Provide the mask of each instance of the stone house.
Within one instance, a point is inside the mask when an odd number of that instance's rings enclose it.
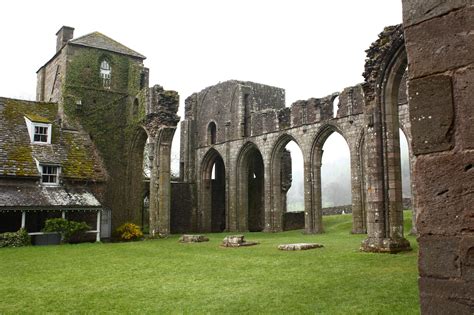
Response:
[[[88,135],[80,129],[67,129],[62,126],[57,103],[35,102],[4,98],[0,99],[0,232],[15,231],[22,227],[32,234],[39,233],[47,218],[64,216],[69,219],[85,221],[92,227],[97,239],[101,236],[108,236],[107,228],[102,230],[100,224],[103,207],[101,201],[107,174],[101,159],[96,153],[95,147]]]
[[[148,69],[143,66],[144,56],[100,33],[96,32],[74,39],[73,28],[64,26],[57,33],[57,43],[55,55],[37,71],[37,85],[36,102],[0,98],[0,107],[0,199],[1,231],[17,230],[21,226],[36,232],[43,227],[45,217],[57,216],[71,217],[72,211],[93,211],[98,221],[101,212],[103,225],[102,236],[109,237],[111,227],[126,222],[142,224],[145,217],[142,204],[145,187],[157,177],[152,172],[145,181],[142,170],[144,149],[148,140],[149,147],[154,148],[153,140],[161,136],[163,121],[176,125],[179,118],[175,115],[177,108],[177,93],[158,87],[148,88]],[[88,219],[96,227],[94,231],[100,231],[100,224]],[[156,202],[155,192],[149,195],[152,202]],[[167,106],[163,111],[162,101]],[[170,140],[174,131],[171,127]],[[51,211],[43,214],[37,211]]]

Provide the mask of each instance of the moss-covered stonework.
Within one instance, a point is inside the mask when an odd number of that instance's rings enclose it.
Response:
[[[65,116],[69,125],[74,126],[82,126],[89,135],[97,147],[109,175],[105,198],[105,206],[113,209],[113,225],[117,226],[126,221],[141,224],[143,179],[141,171],[144,145],[132,145],[136,132],[141,128],[145,115],[146,89],[140,90],[141,78],[144,68],[141,59],[99,49],[75,46],[70,46],[68,50],[68,59],[65,82],[63,89],[63,103]],[[100,75],[100,65],[103,60],[107,60],[111,67],[111,82],[110,87],[104,87]],[[130,176],[131,169],[135,172],[140,171],[139,176]]]
[[[61,165],[61,177],[74,180],[102,181],[106,177],[100,159],[95,153],[95,149],[89,138],[83,133],[62,130],[58,116],[58,103],[46,103],[0,98],[0,139],[0,176],[31,177],[40,178],[35,159],[44,163],[52,163]],[[52,128],[51,144],[44,144],[32,143],[28,133],[27,125],[24,117],[28,117],[31,121],[51,124]]]

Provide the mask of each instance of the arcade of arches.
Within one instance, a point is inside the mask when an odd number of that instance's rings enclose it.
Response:
[[[150,228],[164,234],[171,232],[252,231],[278,232],[284,230],[286,193],[291,179],[288,155],[284,148],[289,141],[297,143],[303,155],[304,179],[304,229],[306,233],[320,233],[324,231],[321,218],[321,165],[322,147],[330,133],[339,132],[346,140],[350,150],[353,233],[368,233],[360,249],[375,252],[396,252],[410,249],[410,245],[404,237],[403,224],[399,129],[403,130],[408,141],[413,184],[412,196],[420,251],[419,261],[421,309],[426,313],[472,313],[474,302],[473,291],[474,257],[472,208],[474,192],[472,177],[473,151],[472,110],[473,61],[471,31],[473,9],[469,1],[429,2],[403,0],[404,26],[387,27],[367,51],[363,83],[324,97],[294,102],[290,108],[285,107],[285,93],[283,89],[251,82],[227,81],[207,88],[188,97],[185,102],[185,119],[181,122],[180,179],[169,187],[169,149],[173,131],[171,125],[164,138],[152,136],[155,156],[150,177]]]
[[[403,224],[399,129],[403,130],[410,145],[411,139],[411,126],[406,88],[406,76],[407,62],[401,26],[386,28],[368,52],[368,59],[364,74],[366,82],[323,97],[294,102],[289,108],[285,106],[285,91],[279,88],[251,82],[227,81],[207,88],[188,97],[185,102],[185,119],[181,122],[180,189],[189,192],[188,203],[177,197],[172,200],[171,216],[188,218],[183,226],[172,226],[171,232],[259,231],[276,232],[285,230],[286,212],[286,194],[292,183],[291,157],[285,146],[293,140],[302,152],[304,173],[304,210],[300,217],[305,233],[323,233],[322,217],[321,164],[324,143],[332,133],[337,132],[346,140],[350,153],[351,179],[352,233],[367,233],[368,237],[362,244],[362,250],[380,252],[396,252],[410,249],[410,245],[404,237]]]

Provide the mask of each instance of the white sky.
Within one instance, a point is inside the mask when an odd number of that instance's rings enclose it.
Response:
[[[55,52],[56,39],[55,34],[62,25],[75,27],[75,38],[96,30],[147,56],[145,64],[150,70],[150,85],[159,84],[165,88],[178,91],[181,98],[180,112],[183,117],[184,98],[213,84],[231,79],[247,80],[286,88],[287,106],[297,100],[313,97],[322,97],[363,81],[362,74],[364,68],[365,52],[385,26],[402,23],[401,0],[290,0],[285,1],[273,0],[224,0],[114,1],[17,0],[3,2],[1,6],[0,33],[0,96],[35,100],[36,72]],[[173,145],[173,151],[178,150],[177,145]]]
[[[75,38],[94,31],[99,31],[148,57],[144,64],[150,68],[150,83],[163,85],[167,89],[174,89],[180,93],[182,101],[193,92],[227,79],[248,80],[286,88],[288,105],[297,100],[324,96],[348,86],[361,82],[366,50],[385,26],[401,23],[401,0],[353,0],[309,1],[247,0],[229,1],[223,0],[117,1],[55,1],[51,0],[33,1],[16,0],[3,2],[1,7],[0,32],[1,53],[0,64],[0,96],[35,99],[36,70],[54,55],[56,42],[55,33],[63,25],[75,27]]]

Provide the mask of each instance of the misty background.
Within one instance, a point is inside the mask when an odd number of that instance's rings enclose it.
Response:
[[[256,82],[284,88],[286,92],[286,107],[298,100],[325,96],[362,82],[366,51],[385,27],[402,22],[401,0],[334,0],[330,1],[284,0],[199,0],[163,0],[150,2],[145,0],[105,0],[101,1],[87,0],[75,3],[67,3],[61,0],[15,0],[2,3],[2,17],[0,21],[0,40],[3,48],[0,53],[0,96],[30,100],[35,100],[36,84],[36,71],[55,54],[56,32],[64,25],[75,28],[74,38],[98,31],[147,56],[144,65],[150,69],[150,85],[159,84],[166,89],[178,91],[180,96],[179,115],[184,119],[184,101],[186,97],[207,87],[231,79]],[[326,142],[324,148],[322,172],[322,197],[324,206],[350,204],[350,168],[348,148],[343,138],[334,133]],[[303,164],[298,147],[290,146],[293,158],[293,184],[288,194],[289,210],[303,210]],[[172,172],[179,173],[179,130],[177,130],[172,147]],[[407,156],[406,145],[402,147],[402,170],[404,182],[404,197],[409,195]]]
[[[351,205],[351,181],[350,158],[349,148],[344,138],[335,131],[326,141],[323,147],[324,152],[322,158],[321,174],[322,196],[322,208],[346,205]],[[291,187],[287,194],[287,208],[289,212],[304,211],[304,190],[303,159],[301,151],[296,143],[292,141],[285,147],[291,152],[292,160],[292,174],[293,178]],[[403,198],[411,198],[410,174],[408,146],[406,138],[400,129],[400,144]]]

